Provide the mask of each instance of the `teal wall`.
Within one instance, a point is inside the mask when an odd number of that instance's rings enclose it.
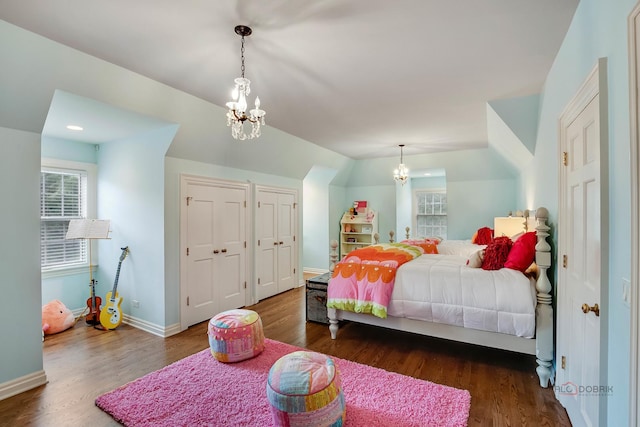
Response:
[[[41,141],[41,156],[44,158],[48,158],[65,160],[86,163],[97,163],[97,159],[98,147],[94,144],[85,143],[74,141],[70,141],[62,139],[42,136]]]
[[[130,251],[122,266],[117,290],[123,299],[121,308],[124,313],[146,321],[151,328],[162,329],[165,325],[166,304],[164,297],[165,278],[164,265],[164,164],[165,154],[176,132],[176,125],[169,126],[117,141],[101,144],[98,154],[99,165],[98,180],[98,218],[110,220],[110,240],[97,240],[99,250],[97,294],[104,295],[113,288],[121,247],[129,246]],[[132,307],[131,303],[134,299],[140,302],[139,308]]]
[[[479,228],[486,226],[493,228],[494,217],[507,215],[509,211],[531,209],[531,207],[518,205],[516,201],[516,180],[496,180],[448,181],[447,186],[448,216],[448,239],[470,239]]]
[[[330,232],[331,223],[329,207],[330,203],[330,190],[329,185],[335,176],[337,171],[330,168],[314,166],[303,180],[303,196],[302,205],[303,213],[302,264],[305,269],[316,270],[329,270]]]
[[[0,283],[2,294],[0,301],[0,322],[4,327],[0,328],[0,341],[2,348],[0,352],[0,383],[43,371],[42,349],[40,252],[39,235],[40,228],[39,205],[40,154],[40,138],[38,134],[0,127],[0,145],[2,152],[0,156],[0,197],[5,201],[11,201],[10,208],[0,209],[0,222],[4,225],[0,242],[0,269],[2,276]]]
[[[347,207],[348,200],[345,187],[343,186],[329,185],[329,226],[330,240],[340,241],[340,233],[341,227],[340,223],[343,213]],[[337,250],[339,251],[339,245]]]

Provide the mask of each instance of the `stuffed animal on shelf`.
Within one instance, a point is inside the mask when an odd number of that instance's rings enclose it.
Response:
[[[368,222],[372,222],[374,218],[375,214],[374,211],[371,210],[367,212],[366,217],[366,221]]]
[[[65,306],[60,300],[53,300],[42,307],[42,329],[44,334],[49,335],[61,332],[71,327],[75,324],[75,319],[72,311]]]

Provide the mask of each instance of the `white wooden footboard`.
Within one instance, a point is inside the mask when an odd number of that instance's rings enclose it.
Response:
[[[340,320],[347,320],[430,336],[489,347],[503,349],[522,353],[535,355],[538,365],[536,369],[540,382],[541,387],[545,388],[554,381],[553,368],[553,316],[551,284],[547,276],[547,271],[551,266],[551,247],[547,241],[550,229],[547,225],[548,213],[547,208],[540,208],[536,211],[537,227],[536,262],[539,268],[539,275],[536,285],[537,296],[536,315],[536,339],[530,339],[499,333],[464,328],[462,327],[402,318],[389,317],[385,319],[366,314],[359,314],[332,308],[328,308],[329,328],[332,339],[336,339]]]

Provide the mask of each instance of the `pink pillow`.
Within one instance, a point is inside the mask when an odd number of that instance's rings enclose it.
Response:
[[[503,267],[518,270],[524,273],[527,269],[535,260],[535,246],[537,241],[536,232],[527,232],[518,238],[513,245]]]
[[[426,238],[424,239],[408,239],[401,242],[409,245],[416,246],[420,247],[423,251],[424,254],[438,254],[437,246],[439,242],[438,240],[430,238]]]

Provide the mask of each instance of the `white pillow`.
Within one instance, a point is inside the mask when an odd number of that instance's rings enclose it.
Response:
[[[475,268],[480,268],[482,265],[484,257],[485,252],[483,248],[482,250],[477,251],[470,256],[467,260],[466,264],[468,267]]]
[[[443,240],[438,246],[438,253],[444,255],[455,255],[467,258],[479,250],[486,248],[486,245],[480,245],[474,244],[469,240]]]
[[[522,236],[523,234],[524,236],[524,231],[521,232],[516,234],[512,236],[511,237],[512,242],[514,242],[515,243],[518,238]]]

